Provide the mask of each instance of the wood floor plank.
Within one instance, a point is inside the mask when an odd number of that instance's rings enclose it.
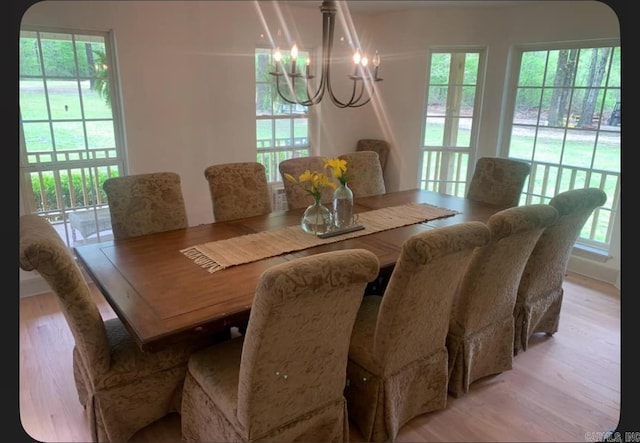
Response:
[[[468,442],[571,442],[588,440],[587,433],[604,432],[615,428],[619,421],[621,390],[621,352],[620,291],[613,286],[575,274],[568,274],[559,330],[552,338],[542,334],[534,336],[528,350],[515,355],[513,369],[472,384],[468,395],[460,398],[449,397],[447,408],[415,418],[400,430],[397,442],[447,441]],[[19,385],[21,426],[35,440],[46,442],[87,442],[90,434],[76,393],[72,370],[73,339],[53,294],[49,293],[20,299],[20,381]],[[131,442],[181,443],[180,417],[174,413],[135,434]],[[97,289],[91,287],[104,319],[115,315]],[[350,431],[351,442],[362,442],[362,437],[352,425]]]

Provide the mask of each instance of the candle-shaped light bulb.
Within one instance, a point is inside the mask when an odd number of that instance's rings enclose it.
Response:
[[[306,77],[309,78],[310,64],[310,57],[307,57],[306,64]]]
[[[292,75],[296,73],[296,62],[298,55],[298,48],[296,44],[294,43],[291,50],[290,55],[291,53],[291,68],[290,72]]]
[[[361,55],[359,49],[357,49],[353,56],[353,61],[355,65],[356,65],[360,64],[361,60]]]
[[[365,53],[365,55],[361,58],[361,60],[360,62],[363,67],[366,67],[368,64],[368,58]]]
[[[374,66],[374,79],[377,80],[378,78],[378,68],[380,64],[380,56],[378,52],[379,51],[376,51],[372,60],[372,62]]]
[[[358,68],[361,62],[361,55],[359,49],[356,49],[356,51],[353,56],[354,68],[354,76],[358,76]]]
[[[280,62],[282,58],[282,55],[280,51],[279,47],[277,47],[273,56],[275,63],[275,72],[278,73],[279,71]]]
[[[372,60],[374,67],[378,67],[380,64],[380,56],[378,52],[379,51],[376,51]]]

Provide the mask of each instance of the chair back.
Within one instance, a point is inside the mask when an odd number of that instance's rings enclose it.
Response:
[[[238,419],[250,435],[261,435],[271,429],[331,403],[344,402],[343,392],[346,378],[346,367],[351,333],[366,284],[377,276],[379,269],[378,258],[372,253],[361,248],[323,253],[272,266],[263,273],[257,287],[243,344],[238,389]]]
[[[267,214],[271,212],[271,199],[264,165],[257,162],[239,162],[235,163],[219,164],[210,166],[205,169],[204,174],[208,182],[215,221],[224,221]]]
[[[307,157],[297,157],[281,161],[279,165],[279,170],[281,174],[287,201],[288,209],[293,209],[306,208],[313,203],[313,197],[298,185],[293,184],[284,178],[284,173],[289,174],[297,179],[307,170],[314,172],[325,172],[324,158],[320,156],[309,156]],[[321,202],[326,205],[332,202],[333,198],[333,189],[329,187],[324,187],[321,191]]]
[[[378,155],[382,171],[384,173],[387,162],[388,156],[390,152],[390,144],[386,140],[370,139],[361,139],[357,141],[356,147],[356,151],[375,151]]]
[[[552,224],[558,217],[557,211],[549,205],[536,204],[509,208],[498,212],[489,218],[487,224],[491,232],[491,239],[488,244],[475,250],[468,267],[462,278],[452,316],[452,322],[465,332],[466,336],[508,316],[512,316],[518,287],[524,267],[538,239],[546,227]]]
[[[114,239],[122,239],[160,232],[179,229],[188,227],[188,220],[181,185],[180,176],[172,172],[153,173],[114,177],[105,180],[103,188],[107,196],[110,213]]]
[[[572,190],[561,193],[552,198],[549,204],[558,211],[559,216],[556,222],[545,230],[540,237],[528,260],[520,282],[518,293],[519,297],[532,296],[537,293],[545,292],[546,288],[562,286],[572,249],[582,228],[595,209],[603,205],[606,201],[606,194],[598,188],[585,188]]]
[[[338,157],[347,161],[347,168],[348,186],[352,191],[355,198],[365,197],[384,194],[386,193],[386,189],[382,170],[378,154],[373,151],[357,151],[341,155]]]
[[[526,349],[529,336],[534,332],[538,323],[546,315],[551,316],[551,326],[544,332],[553,333],[557,329],[562,293],[562,286],[573,247],[583,227],[596,208],[600,207],[606,202],[607,196],[602,190],[595,188],[586,188],[566,191],[558,194],[550,200],[549,205],[558,211],[559,216],[556,222],[544,230],[530,256],[525,267],[518,287],[515,312],[516,331],[514,350]],[[557,312],[546,312],[552,309],[552,304]]]
[[[477,161],[472,179],[469,185],[467,193],[467,198],[477,201],[480,201],[504,207],[512,207],[518,205],[525,182],[530,173],[531,166],[526,162],[506,158],[490,157],[482,157]]]
[[[26,271],[37,271],[46,281],[59,300],[63,314],[74,338],[76,348],[94,380],[98,376],[107,372],[110,366],[110,350],[104,324],[98,308],[91,295],[90,290],[72,254],[51,224],[44,217],[34,214],[20,216],[20,267]]]
[[[373,358],[382,365],[382,373],[386,376],[396,373],[418,358],[430,355],[440,349],[444,349],[449,323],[452,301],[460,279],[475,248],[483,246],[490,240],[490,231],[483,222],[467,222],[456,225],[434,229],[413,236],[404,243],[381,302],[374,337]],[[446,392],[446,383],[442,389]]]

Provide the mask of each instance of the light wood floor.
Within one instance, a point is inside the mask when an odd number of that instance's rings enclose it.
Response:
[[[513,370],[475,382],[468,395],[457,399],[450,396],[445,409],[417,417],[402,428],[396,441],[402,442],[444,441],[469,442],[564,442],[595,441],[601,438],[601,433],[615,428],[619,422],[621,385],[620,370],[620,292],[613,286],[571,273],[567,278],[559,332],[552,337],[535,336],[528,350],[515,356]],[[86,442],[90,439],[82,408],[78,402],[72,372],[72,356],[73,340],[52,293],[20,299],[20,417],[23,430],[34,439],[45,442]],[[160,443],[181,441],[179,416],[172,415],[137,433],[131,441]],[[103,317],[108,318],[114,315],[102,297],[95,291]],[[351,426],[351,441],[362,441],[362,436]]]

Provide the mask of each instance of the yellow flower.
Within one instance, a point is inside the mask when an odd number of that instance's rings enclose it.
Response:
[[[343,185],[345,185],[348,179],[346,174],[347,168],[347,161],[342,159],[336,158],[332,158],[324,161],[325,167],[331,169],[334,177]]]
[[[307,170],[300,175],[298,179],[287,173],[284,174],[284,178],[288,181],[301,187],[317,201],[319,202],[321,198],[321,189],[328,186],[334,189],[338,186],[328,178],[324,173]]]

